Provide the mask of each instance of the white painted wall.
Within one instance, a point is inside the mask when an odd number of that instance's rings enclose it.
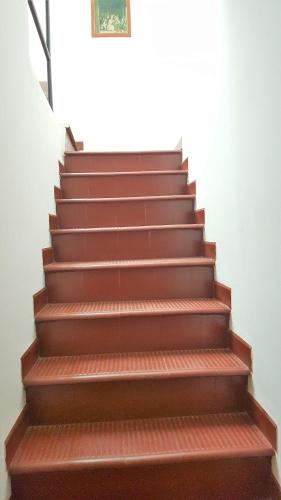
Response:
[[[215,69],[216,49],[216,21],[217,2],[210,0],[131,0],[132,26],[132,38],[92,38],[90,0],[61,0],[52,4],[52,30],[53,68],[56,110],[71,123],[76,136],[84,139],[87,148],[99,150],[146,149],[174,148],[184,130],[188,133],[202,111],[209,107]]]
[[[4,440],[22,409],[24,398],[21,382],[20,357],[34,339],[34,328],[32,295],[43,286],[43,276],[41,260],[41,248],[49,245],[48,212],[54,212],[53,193],[53,186],[57,179],[57,160],[61,157],[64,146],[64,130],[57,123],[30,67],[28,50],[27,2],[20,0],[11,0],[1,3],[0,56],[1,64],[0,94],[1,104],[0,120],[1,186],[0,206],[1,214],[1,287],[0,372],[0,500],[8,498],[9,487],[4,463]]]
[[[253,346],[253,378],[250,384],[251,390],[278,425],[280,436],[281,422],[280,374],[281,330],[280,310],[281,294],[281,205],[280,200],[281,170],[281,4],[279,0],[230,0],[221,2],[221,9],[219,13],[220,41],[219,63],[217,67],[217,88],[214,114],[207,116],[206,126],[202,115],[191,136],[184,136],[184,148],[190,155],[191,162],[190,166],[191,180],[196,178],[198,190],[197,200],[199,207],[206,207],[206,238],[217,242],[217,275],[219,280],[232,287],[233,307],[233,329]]]

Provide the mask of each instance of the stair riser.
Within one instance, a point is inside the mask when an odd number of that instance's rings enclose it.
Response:
[[[36,425],[84,422],[120,420],[166,416],[180,416],[239,411],[244,411],[247,376],[224,376],[222,377],[207,377],[167,378],[156,380],[124,381],[52,385],[28,387],[26,391],[31,423]]]
[[[194,315],[162,315],[157,316],[89,319],[52,321],[36,323],[37,334],[40,344],[40,355],[45,356],[53,356],[76,355],[121,352],[134,352],[181,349],[194,349],[223,348],[227,346],[227,335],[229,316],[221,314],[207,315],[203,314]]]
[[[52,235],[52,239],[54,250],[55,260],[59,262],[120,260],[125,259],[168,258],[193,257],[201,255],[202,251],[203,234],[202,229],[169,229],[165,230],[137,231],[105,232],[98,233],[56,234]]]
[[[108,469],[86,470],[75,472],[54,472],[13,476],[12,480],[13,498],[23,500],[87,500],[91,499],[106,500],[204,500],[249,500],[266,498],[267,485],[269,481],[271,464],[268,457],[251,458],[226,459],[152,466],[114,468]]]
[[[213,297],[214,268],[205,266],[183,267],[160,267],[102,270],[67,271],[46,273],[46,284],[50,302],[60,303],[71,302],[106,301],[138,299],[182,298],[187,297]]]
[[[112,176],[100,176],[86,177],[78,176],[61,178],[61,183],[63,198],[101,198],[143,196],[170,195],[178,195],[185,194],[186,190],[187,180],[186,174],[147,175],[131,175]]]
[[[69,202],[57,204],[57,212],[59,220],[59,227],[63,229],[72,228],[117,227],[136,226],[159,225],[186,224],[194,223],[194,203],[193,199],[185,199],[175,200],[166,200],[116,201],[98,202],[77,202],[73,203]]]
[[[182,154],[179,152],[174,152],[172,153],[164,153],[144,154],[140,153],[122,154],[84,154],[66,155],[65,162],[66,172],[114,172],[149,171],[177,170],[181,168],[182,158]]]

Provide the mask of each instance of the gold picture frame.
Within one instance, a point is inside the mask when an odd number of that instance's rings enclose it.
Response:
[[[91,0],[92,22],[92,37],[131,37],[131,23],[130,4],[130,0]]]

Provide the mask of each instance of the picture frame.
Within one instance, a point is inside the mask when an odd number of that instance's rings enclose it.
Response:
[[[91,0],[92,33],[92,37],[131,37],[131,23],[130,0]]]

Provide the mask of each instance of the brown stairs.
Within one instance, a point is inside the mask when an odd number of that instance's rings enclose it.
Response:
[[[231,290],[215,281],[215,244],[203,241],[204,211],[195,211],[195,184],[187,184],[187,161],[182,163],[182,153],[175,150],[150,153],[67,153],[61,172],[61,188],[55,188],[57,216],[50,216],[52,247],[43,251],[46,288],[34,296],[34,303],[37,339],[22,358],[23,381],[26,391],[26,406],[7,439],[7,464],[11,479],[13,500],[179,500],[196,499],[205,500],[280,499],[280,491],[271,473],[271,461],[276,443],[276,426],[247,391],[247,379],[251,369],[250,347],[229,329]]]

